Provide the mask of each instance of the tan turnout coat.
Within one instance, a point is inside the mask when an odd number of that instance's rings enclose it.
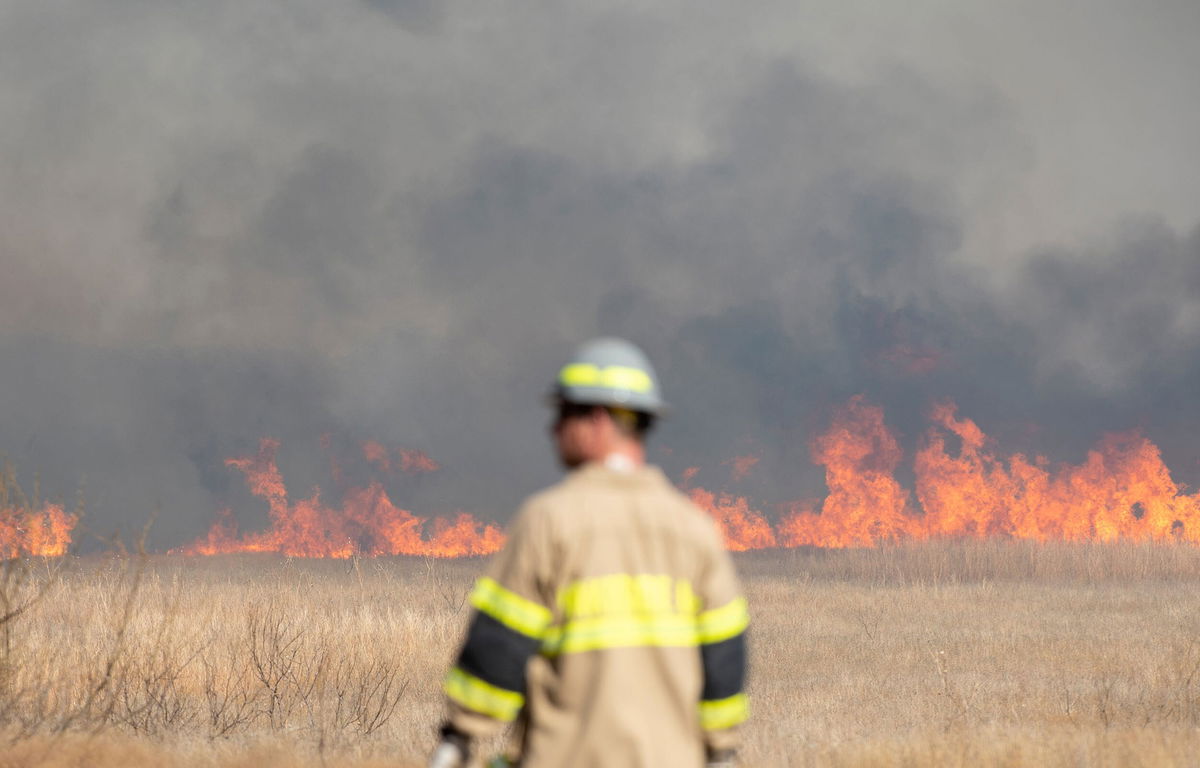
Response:
[[[451,725],[475,737],[493,735],[508,721],[519,720],[521,768],[697,768],[704,764],[705,744],[717,749],[737,746],[737,727],[748,715],[744,692],[746,608],[733,567],[712,520],[669,483],[658,468],[644,467],[624,471],[590,463],[526,502],[514,522],[507,542],[471,595],[472,619],[463,648],[445,683]]]

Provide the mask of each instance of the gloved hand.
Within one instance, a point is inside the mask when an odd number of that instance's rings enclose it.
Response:
[[[448,724],[442,726],[440,733],[441,737],[439,743],[431,755],[427,768],[465,768],[470,756],[470,741],[468,736],[456,730]]]
[[[736,759],[736,751],[732,749],[715,750],[707,749],[706,768],[734,768]]]

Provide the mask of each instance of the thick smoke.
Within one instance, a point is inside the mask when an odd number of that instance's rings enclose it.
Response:
[[[222,459],[252,453],[263,435],[281,439],[280,466],[294,493],[336,493],[331,463],[353,474],[362,439],[427,451],[444,469],[389,481],[396,500],[424,515],[465,511],[505,520],[519,497],[555,477],[540,398],[556,365],[577,341],[604,332],[639,340],[659,365],[675,414],[655,437],[656,457],[673,473],[698,464],[701,483],[730,483],[732,455],[762,456],[738,487],[766,504],[824,492],[807,445],[836,405],[858,392],[885,406],[889,422],[911,447],[933,401],[950,396],[1005,447],[1073,461],[1104,431],[1142,428],[1185,482],[1200,479],[1193,436],[1200,423],[1200,231],[1195,210],[1200,109],[1195,91],[1195,7],[1108,8],[1094,20],[959,17],[961,35],[979,44],[973,59],[933,32],[918,33],[886,11],[845,19],[843,10],[781,3],[747,19],[726,5],[575,9],[531,2],[496,11],[468,3],[368,0],[360,4],[65,2],[0,7],[0,144],[5,172],[0,177],[0,448],[51,493],[70,498],[81,484],[93,531],[129,530],[157,512],[155,544],[170,547],[202,532],[214,510],[229,504],[249,528],[265,514]],[[1129,67],[1101,87],[1051,54],[1117,57]],[[1086,116],[1112,115],[1061,155],[1064,103]],[[1031,36],[1023,60],[1050,68],[1025,72],[986,35],[990,27]],[[1154,85],[1176,100],[1171,113],[1131,115],[1129,107],[1160,107]],[[820,30],[846,35],[836,52]],[[1119,32],[1127,49],[1100,51]],[[913,20],[941,12],[917,3]]]

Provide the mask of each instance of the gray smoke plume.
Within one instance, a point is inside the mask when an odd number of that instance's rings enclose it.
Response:
[[[860,391],[885,407],[889,423],[911,449],[933,401],[951,397],[1007,451],[1030,451],[1073,462],[1105,431],[1139,428],[1160,445],[1178,480],[1197,483],[1200,361],[1200,90],[1200,8],[1191,2],[1093,3],[1086,14],[1037,2],[948,10],[941,4],[762,3],[753,13],[727,3],[677,2],[620,7],[373,0],[360,2],[0,2],[0,448],[51,494],[70,499],[81,484],[93,531],[129,530],[158,509],[154,545],[176,546],[203,532],[216,509],[229,505],[248,529],[266,518],[224,458],[252,454],[264,435],[281,439],[279,464],[293,494],[337,497],[336,463],[345,483],[366,479],[359,443],[368,438],[429,453],[442,470],[387,480],[396,502],[426,516],[465,511],[504,521],[520,497],[556,477],[540,395],[575,343],[604,332],[638,340],[658,364],[675,414],[654,437],[655,457],[672,473],[700,465],[702,485],[730,485],[729,458],[755,452],[763,459],[735,488],[764,505],[824,493],[807,447],[834,407]]]

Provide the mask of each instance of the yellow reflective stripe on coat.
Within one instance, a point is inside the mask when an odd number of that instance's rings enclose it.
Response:
[[[552,618],[551,611],[542,605],[521,596],[503,587],[492,579],[484,577],[478,580],[470,598],[470,604],[479,611],[488,615],[515,631],[536,639],[541,639]]]
[[[667,574],[628,574],[620,573],[574,582],[560,589],[557,595],[557,602],[563,616],[574,618],[608,615],[694,614],[698,608],[698,602],[688,580],[674,578]]]
[[[542,653],[548,655],[637,646],[686,647],[697,645],[696,614],[699,603],[689,582],[666,574],[634,574],[618,573],[574,582],[560,589],[556,600],[565,624],[549,628],[543,642]]]
[[[559,383],[566,387],[602,387],[614,389],[622,389],[640,393],[648,393],[654,389],[653,381],[647,372],[636,368],[615,365],[602,368],[589,363],[573,363],[564,367],[559,374]]]
[[[520,693],[497,687],[454,666],[450,671],[443,684],[443,689],[449,698],[469,710],[506,722],[512,722],[519,713],[524,704],[524,696]]]
[[[749,711],[748,699],[745,693],[740,693],[724,699],[700,702],[700,721],[704,730],[717,730],[729,728],[737,725],[748,719]]]
[[[548,628],[543,642],[542,653],[549,656],[615,648],[636,647],[693,647],[697,645],[695,620],[693,616],[681,614],[660,614],[656,615],[624,615],[598,616],[572,620],[565,625]]]
[[[749,619],[746,598],[737,598],[722,607],[701,613],[698,619],[698,641],[702,644],[710,644],[720,642],[740,634],[748,627]]]

